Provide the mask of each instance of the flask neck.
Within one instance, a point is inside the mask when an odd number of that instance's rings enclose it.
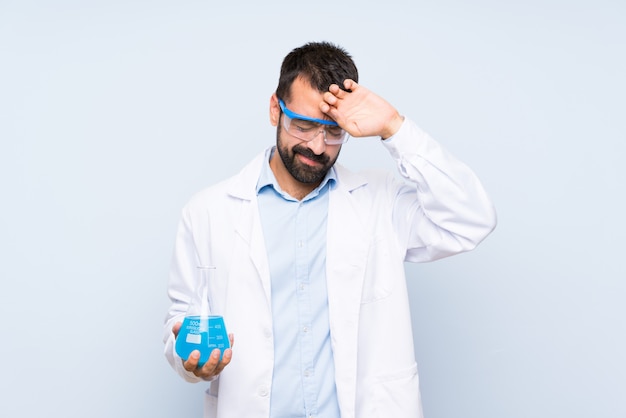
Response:
[[[210,288],[210,284],[215,271],[215,267],[198,266],[198,279],[196,288],[189,309],[195,311],[191,314],[207,317],[213,314]]]

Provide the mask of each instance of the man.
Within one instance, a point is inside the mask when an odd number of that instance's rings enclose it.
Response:
[[[336,418],[421,417],[421,404],[403,262],[426,262],[472,249],[492,231],[496,222],[494,209],[475,174],[383,99],[359,84],[357,70],[351,58],[343,49],[328,43],[309,43],[292,51],[283,61],[277,90],[270,98],[270,122],[277,127],[276,146],[267,149],[235,176],[194,196],[184,209],[177,236],[168,290],[172,303],[165,325],[166,356],[175,370],[189,382],[210,381],[205,404],[205,416],[258,418],[309,417]],[[203,367],[198,367],[198,352],[183,361],[173,348],[193,288],[197,265],[215,265],[217,274],[211,289],[215,309],[223,313],[228,330],[237,336],[236,348],[225,350],[222,360],[217,349]],[[399,181],[390,173],[352,173],[335,162],[347,137],[379,136],[406,181]]]

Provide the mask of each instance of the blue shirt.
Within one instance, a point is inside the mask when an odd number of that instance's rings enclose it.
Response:
[[[329,191],[336,182],[336,172],[332,167],[319,186],[299,202],[280,188],[268,163],[275,148],[268,152],[257,186],[260,215],[270,268],[274,345],[274,365],[270,406],[270,418],[308,418],[313,417],[340,418],[335,383],[333,356],[330,339],[325,267],[326,263],[326,238]]]

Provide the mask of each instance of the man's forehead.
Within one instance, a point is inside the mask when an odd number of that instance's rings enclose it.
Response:
[[[292,111],[298,114],[319,119],[333,120],[320,110],[319,104],[323,101],[323,93],[314,88],[306,79],[298,77],[290,87],[290,98],[284,104]]]

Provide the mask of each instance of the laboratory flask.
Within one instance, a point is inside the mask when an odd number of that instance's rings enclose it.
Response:
[[[198,279],[195,290],[191,297],[185,317],[176,340],[176,353],[186,361],[193,350],[200,350],[199,368],[204,365],[215,348],[220,349],[220,361],[226,348],[231,348],[223,317],[215,312],[210,290],[210,283],[214,278],[216,267],[198,266]]]

